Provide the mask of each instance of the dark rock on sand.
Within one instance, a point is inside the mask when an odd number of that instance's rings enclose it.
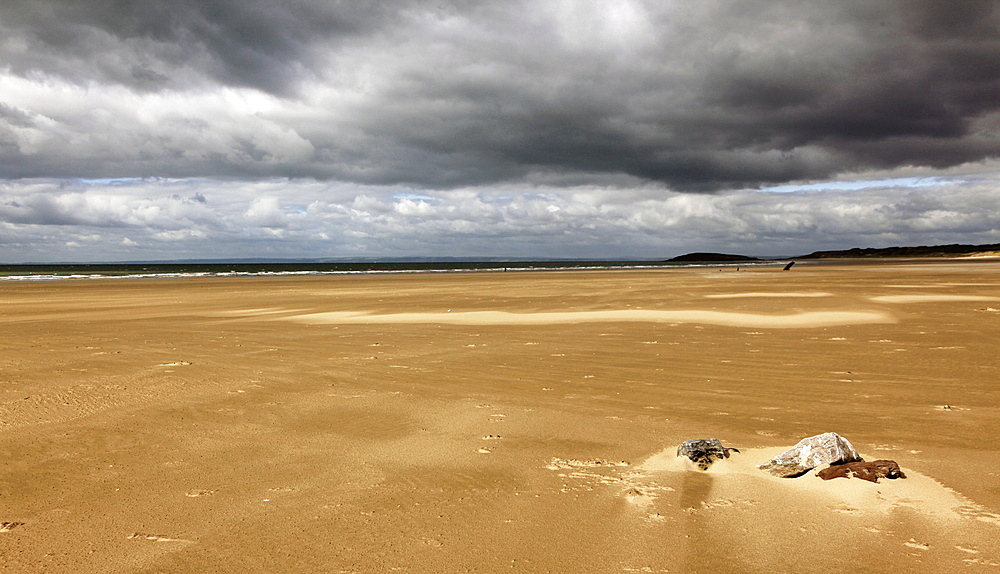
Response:
[[[702,470],[707,470],[710,465],[717,460],[721,460],[729,457],[730,451],[740,452],[738,449],[724,447],[719,439],[713,438],[709,439],[700,439],[685,441],[677,448],[677,456],[685,456],[693,462]]]
[[[788,478],[797,477],[818,466],[825,464],[839,464],[863,460],[848,440],[837,434],[830,432],[803,439],[792,448],[778,455],[766,463],[757,467],[779,477]]]
[[[879,478],[886,478],[893,479],[906,477],[894,460],[877,460],[868,462],[853,462],[831,466],[818,472],[817,476],[824,480],[828,480],[839,477],[849,478],[854,477],[877,483]]]

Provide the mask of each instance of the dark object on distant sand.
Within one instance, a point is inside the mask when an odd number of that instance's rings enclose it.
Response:
[[[760,259],[741,255],[697,252],[678,256],[667,260],[669,262],[731,262],[754,261],[761,261]]]
[[[792,448],[778,455],[767,462],[757,466],[762,470],[766,471],[775,476],[783,478],[795,478],[818,466],[825,464],[833,465],[861,461],[861,457],[850,442],[836,433],[829,432],[803,439]]]
[[[877,483],[879,478],[893,479],[906,477],[894,460],[877,460],[868,462],[854,462],[843,464],[833,465],[817,473],[817,476],[824,480],[828,480],[839,477],[850,478],[855,477],[868,481]]]
[[[724,447],[719,439],[713,438],[709,439],[696,439],[683,442],[677,449],[677,456],[685,456],[693,462],[702,470],[707,470],[710,465],[717,460],[722,460],[729,457],[730,451],[741,452],[737,449]]]
[[[786,271],[791,269],[791,268],[795,263],[796,262],[792,261],[790,262],[784,266],[783,270]]]

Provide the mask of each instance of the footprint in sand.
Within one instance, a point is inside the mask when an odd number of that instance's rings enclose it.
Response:
[[[24,525],[26,523],[20,522],[0,522],[0,532],[8,532],[16,528]]]

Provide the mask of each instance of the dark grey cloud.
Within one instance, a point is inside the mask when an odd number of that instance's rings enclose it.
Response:
[[[1000,156],[1000,4],[978,0],[816,0],[788,3],[753,0],[575,2],[556,0],[513,2],[458,1],[362,2],[246,0],[11,0],[0,6],[0,62],[19,87],[0,91],[0,171],[8,177],[303,177],[433,189],[512,182],[629,178],[658,182],[678,191],[709,191],[832,177],[840,173],[917,166],[942,168]],[[64,82],[80,89],[57,101],[37,101],[44,82]],[[232,90],[242,91],[235,105]]]
[[[312,51],[319,43],[326,44],[372,31],[394,14],[382,3],[299,0],[148,0],[89,1],[67,0],[8,0],[0,10],[7,31],[24,41],[24,51],[7,62],[20,74],[38,70],[62,75],[78,82],[101,81],[120,83],[140,89],[188,87],[180,82],[207,79],[227,85],[247,86],[285,95],[298,84],[301,75],[313,71]]]

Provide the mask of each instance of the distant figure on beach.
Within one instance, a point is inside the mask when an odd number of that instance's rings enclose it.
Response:
[[[783,269],[785,271],[790,270],[791,268],[795,263],[794,261],[790,261]]]

